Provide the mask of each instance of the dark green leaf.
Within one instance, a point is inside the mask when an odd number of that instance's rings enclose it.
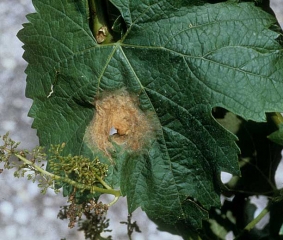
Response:
[[[24,57],[28,62],[26,95],[34,100],[30,113],[34,120],[33,127],[37,129],[41,145],[46,146],[66,142],[65,152],[76,155],[83,154],[88,156],[99,155],[103,161],[114,164],[108,180],[114,182],[120,181],[121,192],[128,197],[129,210],[133,212],[139,205],[153,218],[160,218],[166,222],[175,222],[183,218],[194,228],[200,227],[202,219],[207,217],[207,212],[211,207],[220,205],[219,196],[220,188],[219,184],[220,170],[239,175],[237,158],[238,150],[235,143],[236,137],[227,131],[215,121],[211,114],[212,107],[222,107],[247,119],[258,121],[265,121],[265,112],[283,110],[283,102],[282,81],[283,67],[282,48],[277,41],[279,34],[269,29],[276,21],[272,16],[255,7],[252,3],[235,3],[231,2],[193,6],[194,1],[153,0],[133,1],[112,0],[113,5],[117,7],[127,26],[127,30],[120,41],[109,44],[98,44],[89,28],[89,15],[86,1],[51,0],[33,0],[37,13],[28,15],[29,22],[18,35],[24,43],[25,52]],[[154,136],[148,140],[141,151],[130,150],[122,146],[114,146],[117,152],[100,150],[86,143],[86,131],[98,109],[95,104],[110,92],[115,99],[118,91],[126,92],[137,99],[139,111],[155,120]]]

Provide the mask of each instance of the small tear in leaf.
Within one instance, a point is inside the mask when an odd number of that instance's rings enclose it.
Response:
[[[111,136],[117,133],[117,129],[116,129],[113,127],[111,127],[109,133],[110,137]]]

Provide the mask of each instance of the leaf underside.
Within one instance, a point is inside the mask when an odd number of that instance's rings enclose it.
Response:
[[[24,44],[24,57],[29,64],[26,70],[27,76],[26,96],[34,100],[29,115],[34,118],[33,128],[37,128],[41,146],[66,142],[65,153],[93,157],[102,153],[91,151],[84,141],[85,132],[96,111],[93,101],[104,93],[124,88],[139,98],[140,109],[153,112],[158,121],[158,130],[152,144],[142,154],[128,153],[119,155],[116,174],[122,193],[128,197],[129,210],[133,211],[140,205],[150,217],[173,223],[180,219],[184,219],[194,228],[200,228],[202,219],[208,217],[207,211],[213,206],[219,206],[220,172],[225,171],[239,176],[239,169],[237,159],[238,149],[235,143],[236,137],[216,122],[211,113],[212,107],[222,107],[246,119],[257,121],[265,121],[265,112],[283,111],[283,80],[283,68],[282,48],[277,41],[279,34],[269,29],[277,21],[271,16],[250,3],[233,3],[205,4],[198,6],[189,5],[188,1],[158,0],[112,0],[126,23],[127,29],[121,40],[114,43],[102,45],[97,43],[89,27],[87,2],[83,1],[53,0],[33,0],[37,13],[27,15],[29,21],[17,35]]]

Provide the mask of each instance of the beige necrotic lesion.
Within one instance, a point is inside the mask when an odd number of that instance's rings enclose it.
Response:
[[[113,92],[103,96],[102,98],[95,101],[95,106],[96,110],[95,115],[88,128],[87,127],[86,137],[88,144],[93,148],[97,148],[103,151],[106,155],[110,155],[109,152],[113,147],[113,142],[121,146],[126,150],[138,151],[148,144],[153,135],[154,131],[152,114],[146,113],[139,108],[139,104],[137,96],[131,95],[125,90],[123,88],[122,90]]]

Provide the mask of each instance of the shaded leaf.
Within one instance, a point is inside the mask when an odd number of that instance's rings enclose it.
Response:
[[[276,189],[275,178],[275,173],[280,162],[282,147],[270,141],[267,137],[276,127],[272,122],[264,123],[258,123],[242,120],[239,131],[236,133],[239,139],[238,144],[241,150],[240,158],[239,159],[241,167],[241,177],[234,177],[228,184],[228,185],[232,192],[244,192],[248,195],[265,195],[269,196],[273,194]]]
[[[270,219],[269,230],[270,234],[269,236],[275,239],[283,239],[282,229],[283,217],[283,204],[282,199],[281,201],[273,203],[271,206],[270,211]]]
[[[276,131],[272,133],[268,136],[269,139],[276,143],[280,145],[283,145],[283,124],[280,124],[279,127],[280,128]]]

